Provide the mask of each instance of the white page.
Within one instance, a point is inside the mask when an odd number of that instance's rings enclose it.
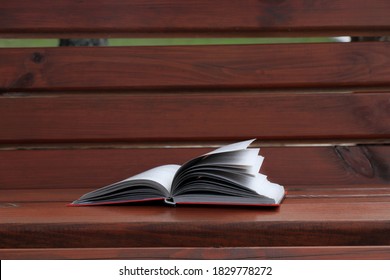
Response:
[[[255,141],[257,139],[250,139],[252,140],[248,140],[231,144],[224,146],[221,147],[207,154],[213,154],[225,152],[229,152],[234,151],[247,149],[251,143]]]
[[[268,197],[273,198],[277,201],[278,201],[284,196],[285,192],[284,187],[278,184],[270,182],[265,175],[259,173],[251,183],[247,187],[255,191],[259,194],[264,195]]]
[[[256,176],[259,172],[265,157],[258,155],[254,161],[254,162],[248,171],[248,175],[249,174]]]
[[[180,165],[170,164],[171,165],[166,165],[160,166],[150,169],[146,171],[133,176],[122,181],[121,182],[129,181],[134,180],[149,180],[154,181],[162,185],[163,186],[170,192],[171,187],[174,176],[176,172],[180,167]]]
[[[214,154],[210,154],[204,157],[200,163],[197,163],[197,165],[225,165],[229,166],[233,165],[236,166],[249,167],[254,165],[257,161],[258,154],[260,149],[243,149],[245,150],[240,150],[229,152],[223,152]]]

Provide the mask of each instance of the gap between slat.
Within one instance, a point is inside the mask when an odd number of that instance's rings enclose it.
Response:
[[[231,143],[235,141],[185,141],[183,142],[111,142],[107,143],[103,142],[77,143],[43,143],[31,144],[27,143],[13,144],[0,144],[0,151],[27,150],[79,150],[112,149],[169,149],[186,148],[190,149],[205,148],[217,148]],[[320,147],[346,146],[348,147],[360,145],[386,145],[390,144],[390,139],[327,139],[313,140],[309,139],[305,140],[260,140],[258,138],[250,147],[254,147]],[[247,139],[239,139],[238,141]]]

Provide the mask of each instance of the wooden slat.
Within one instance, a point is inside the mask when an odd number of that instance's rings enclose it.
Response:
[[[21,203],[16,207],[0,208],[0,248],[74,248],[151,247],[231,247],[298,246],[389,246],[390,216],[390,200],[383,202],[366,202],[344,203],[344,201],[330,202],[326,200],[315,202],[290,203],[287,198],[279,208],[206,207],[173,207],[161,205],[136,206],[67,207],[62,203]]]
[[[128,149],[106,150],[56,150],[16,151],[0,151],[0,189],[19,189],[50,188],[54,189],[85,188],[94,189],[126,178],[153,167],[165,164],[177,163],[181,164],[194,157],[210,151],[209,149]],[[306,147],[284,148],[262,148],[260,153],[266,157],[261,171],[268,175],[270,180],[288,186],[304,185],[315,188],[328,185],[335,187],[342,185],[388,185],[390,181],[389,171],[390,163],[390,145],[367,145],[354,147]]]
[[[349,260],[355,259],[360,260],[375,260],[390,259],[390,246],[328,246],[326,247],[255,247],[233,248],[198,248],[194,247],[184,248],[85,248],[27,249],[0,249],[0,256],[1,260],[14,259],[84,259],[154,259],[235,259],[258,259],[307,260],[340,260],[344,259]]]
[[[242,45],[220,46],[192,46],[88,48],[0,49],[0,90],[4,92],[22,90],[55,89],[59,90],[68,89],[173,89],[180,90],[194,88],[230,88],[276,88],[307,87],[311,88],[340,87],[377,87],[390,86],[390,59],[388,55],[390,51],[390,42],[344,44],[343,43],[325,44]]]
[[[385,202],[390,200],[390,186],[386,185],[370,185],[324,185],[310,186],[312,185],[287,186],[287,193],[286,198],[290,204],[303,203],[314,203],[327,201],[330,202],[338,202],[341,200],[346,203],[367,202]],[[41,188],[29,189],[0,189],[0,208],[6,208],[19,207],[20,204],[30,203],[54,202],[62,202],[64,205],[70,203],[84,194],[92,190],[91,188],[63,188],[57,189]],[[147,203],[141,203],[142,206]]]
[[[187,141],[200,141],[242,139],[256,137],[260,139],[324,139],[359,138],[374,139],[390,137],[390,93],[340,94],[262,94],[243,92],[228,94],[203,93],[199,94],[158,94],[88,96],[62,96],[58,95],[40,98],[36,97],[0,97],[0,143],[73,142],[98,142]]]
[[[31,1],[16,0],[2,2],[0,14],[0,36],[64,36],[68,35],[77,36],[136,36],[140,37],[151,36],[182,36],[186,37],[195,36],[273,36],[277,35],[294,36],[320,35],[324,36],[345,35],[377,35],[381,33],[389,33],[390,22],[388,14],[390,3],[386,0],[372,0],[368,2],[364,0],[320,1],[295,0],[281,1],[233,0],[229,1],[219,0],[156,1],[144,0],[132,1],[114,0],[110,1],[98,0],[87,0],[82,2],[74,0],[63,0],[57,1],[43,0]]]

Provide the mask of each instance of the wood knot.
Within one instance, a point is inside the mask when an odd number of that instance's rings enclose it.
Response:
[[[341,160],[351,169],[358,174],[370,178],[374,178],[375,174],[374,168],[369,158],[368,159],[367,151],[362,147],[356,146],[352,147],[340,146],[335,146],[336,153]]]
[[[44,62],[45,58],[45,57],[42,53],[36,52],[35,52],[31,55],[31,59],[34,63],[39,64],[43,62]]]

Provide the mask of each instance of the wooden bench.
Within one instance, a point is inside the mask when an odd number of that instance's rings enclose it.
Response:
[[[197,258],[337,259],[389,259],[390,253],[390,42],[352,43],[280,44],[106,47],[0,48],[0,258],[4,259],[121,258]],[[389,0],[287,1],[222,0],[154,1],[87,0],[83,1],[13,0],[2,4],[0,11],[0,36],[4,38],[63,38],[72,37],[117,38],[126,37],[139,38],[308,37],[331,36],[381,36],[390,34]],[[65,205],[85,192],[127,177],[152,167],[168,163],[180,163],[220,145],[256,137],[265,159],[262,171],[273,181],[285,186],[289,193],[280,208],[202,207],[167,207],[152,205],[87,207],[73,208]]]

